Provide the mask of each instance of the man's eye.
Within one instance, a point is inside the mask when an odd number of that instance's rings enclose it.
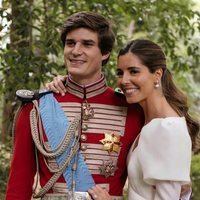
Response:
[[[89,47],[93,46],[93,43],[86,43],[88,42],[84,43],[84,46]]]

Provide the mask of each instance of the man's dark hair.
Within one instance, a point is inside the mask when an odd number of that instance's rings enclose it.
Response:
[[[98,37],[98,45],[101,51],[102,55],[104,55],[112,51],[114,44],[115,40],[115,36],[111,28],[111,26],[107,19],[100,15],[96,13],[90,12],[79,12],[70,16],[65,22],[63,26],[61,34],[61,39],[64,46],[65,44],[66,36],[69,32],[78,28],[86,28],[93,31],[97,33]],[[102,62],[102,66],[108,62],[109,58],[109,56],[107,59]]]

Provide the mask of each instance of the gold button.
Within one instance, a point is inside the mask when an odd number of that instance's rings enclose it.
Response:
[[[87,146],[85,145],[81,145],[81,149],[82,151],[86,151],[87,150]]]
[[[88,129],[88,125],[87,124],[83,124],[82,126],[82,130],[85,131]]]
[[[81,141],[86,141],[87,140],[87,136],[84,134],[82,134],[81,137]]]

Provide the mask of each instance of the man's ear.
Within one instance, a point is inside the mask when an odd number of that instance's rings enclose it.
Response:
[[[110,51],[109,53],[107,53],[103,55],[102,56],[102,61],[107,59],[110,55]]]

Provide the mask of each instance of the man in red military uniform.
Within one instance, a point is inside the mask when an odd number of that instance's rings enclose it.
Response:
[[[105,76],[102,72],[102,66],[107,63],[114,44],[114,35],[107,20],[103,17],[94,13],[86,12],[81,12],[75,14],[68,18],[63,27],[61,38],[64,45],[64,58],[66,67],[68,71],[68,75],[66,79],[66,94],[62,96],[58,94],[46,94],[38,100],[34,100],[34,95],[30,92],[25,93],[24,101],[30,98],[34,102],[29,102],[23,105],[17,116],[14,131],[14,148],[6,195],[6,200],[27,200],[32,198],[32,196],[44,199],[75,199],[79,193],[85,198],[122,200],[123,188],[127,177],[126,170],[126,159],[129,148],[140,131],[143,124],[143,114],[140,107],[136,104],[132,105],[128,105],[123,95],[115,92],[110,88],[106,84]],[[36,173],[38,173],[39,182],[42,188],[39,193],[35,193],[33,185]],[[104,188],[98,196],[95,193],[96,189],[100,190]],[[90,188],[90,197],[86,193]],[[37,94],[38,98],[43,94]],[[19,95],[24,94],[23,90]]]

